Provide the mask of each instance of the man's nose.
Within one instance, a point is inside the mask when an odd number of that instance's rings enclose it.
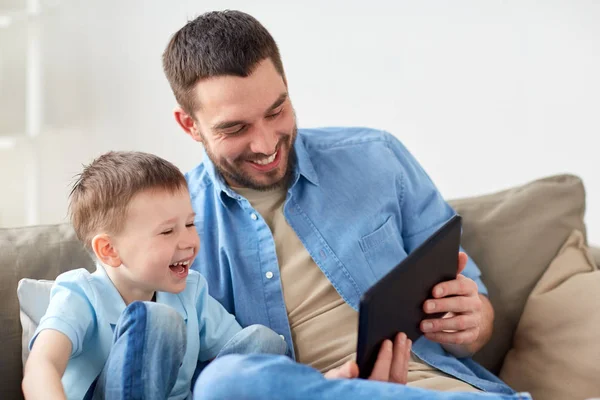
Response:
[[[268,156],[273,154],[276,150],[278,140],[278,136],[273,129],[263,125],[259,125],[255,127],[255,131],[252,137],[250,148],[251,151],[256,154],[263,154]]]

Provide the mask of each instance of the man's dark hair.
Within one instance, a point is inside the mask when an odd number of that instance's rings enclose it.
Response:
[[[193,117],[196,110],[199,105],[195,104],[194,88],[197,82],[203,79],[216,76],[230,75],[244,77],[249,76],[261,61],[268,58],[272,61],[276,69],[285,81],[284,71],[278,48],[273,38],[263,25],[253,17],[240,11],[228,10],[209,12],[201,15],[188,23],[173,35],[163,54],[163,68],[177,101],[186,113]]]

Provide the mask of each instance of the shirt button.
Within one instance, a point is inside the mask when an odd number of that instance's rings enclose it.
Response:
[[[256,214],[254,213],[253,213],[250,215],[252,220],[257,220],[258,218]]]
[[[271,271],[267,271],[269,272],[265,272],[267,273],[265,274],[267,279],[271,279],[273,277],[273,273]]]
[[[280,338],[285,341],[285,337],[283,335],[279,335]]]

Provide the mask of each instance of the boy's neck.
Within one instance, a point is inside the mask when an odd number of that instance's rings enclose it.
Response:
[[[149,292],[136,288],[132,288],[125,280],[121,278],[120,274],[116,273],[116,270],[122,267],[114,267],[102,265],[107,275],[127,306],[135,301],[156,301],[156,291]]]

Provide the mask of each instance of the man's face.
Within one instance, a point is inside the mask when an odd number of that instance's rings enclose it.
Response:
[[[249,77],[221,76],[200,81],[195,88],[199,108],[196,112],[194,125],[189,133],[195,140],[203,143],[207,154],[230,186],[243,187],[259,190],[267,190],[286,184],[290,175],[293,156],[291,152],[297,133],[294,110],[288,96],[286,84],[269,59],[261,61]]]

